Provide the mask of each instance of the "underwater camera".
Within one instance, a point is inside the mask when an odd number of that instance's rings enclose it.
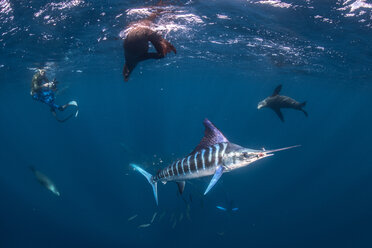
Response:
[[[55,79],[54,78],[51,82],[51,86],[49,87],[53,90],[56,90],[57,88],[57,86],[59,82]]]

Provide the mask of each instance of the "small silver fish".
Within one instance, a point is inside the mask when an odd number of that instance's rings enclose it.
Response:
[[[151,223],[153,223],[157,215],[157,213],[156,211],[153,215],[152,220],[151,218]]]
[[[191,221],[191,218],[189,212],[186,212],[187,219],[190,221]]]
[[[138,228],[146,228],[150,226],[152,224],[147,223],[149,224],[143,224],[138,226]]]
[[[159,220],[160,222],[166,214],[166,212],[164,212],[160,215]]]
[[[191,221],[190,212],[191,209],[190,204],[187,204],[186,215],[187,219],[190,221]]]
[[[139,215],[136,214],[134,215],[129,218],[128,217],[128,221],[130,221],[134,219]]]
[[[172,228],[173,230],[176,226],[177,222],[176,218],[172,226]]]

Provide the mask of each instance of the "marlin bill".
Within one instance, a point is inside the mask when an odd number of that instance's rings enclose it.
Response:
[[[152,186],[156,202],[158,205],[157,184],[159,182],[166,183],[169,181],[173,181],[177,183],[180,193],[184,192],[185,184],[185,180],[204,177],[214,175],[204,193],[205,196],[217,182],[224,172],[228,172],[248,165],[256,161],[266,157],[272,156],[274,151],[275,152],[289,149],[300,146],[298,145],[272,150],[256,150],[242,147],[229,141],[208,119],[205,119],[203,123],[205,127],[205,134],[196,148],[187,156],[181,159],[175,161],[170,165],[160,170],[154,175],[152,175],[144,170],[139,166],[133,163],[129,165],[142,174]]]

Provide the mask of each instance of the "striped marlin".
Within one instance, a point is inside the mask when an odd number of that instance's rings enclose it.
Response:
[[[169,181],[173,181],[177,183],[180,193],[184,192],[185,180],[213,175],[213,176],[207,188],[204,193],[205,196],[217,182],[223,173],[246,166],[260,159],[274,155],[273,152],[294,148],[299,146],[299,145],[272,150],[256,150],[245,148],[233,143],[229,142],[225,136],[206,118],[203,123],[205,127],[205,132],[204,136],[197,147],[187,156],[181,159],[175,161],[170,165],[160,170],[154,175],[152,175],[144,170],[139,166],[133,163],[129,165],[142,174],[152,186],[156,202],[158,205],[157,186],[157,182],[165,183]]]

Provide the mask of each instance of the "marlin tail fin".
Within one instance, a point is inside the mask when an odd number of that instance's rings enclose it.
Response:
[[[134,170],[136,170],[142,174],[148,181],[151,185],[153,189],[154,196],[156,201],[157,206],[158,204],[157,187],[157,182],[153,181],[152,176],[152,175],[141,168],[138,165],[131,163],[130,166],[133,167]]]

